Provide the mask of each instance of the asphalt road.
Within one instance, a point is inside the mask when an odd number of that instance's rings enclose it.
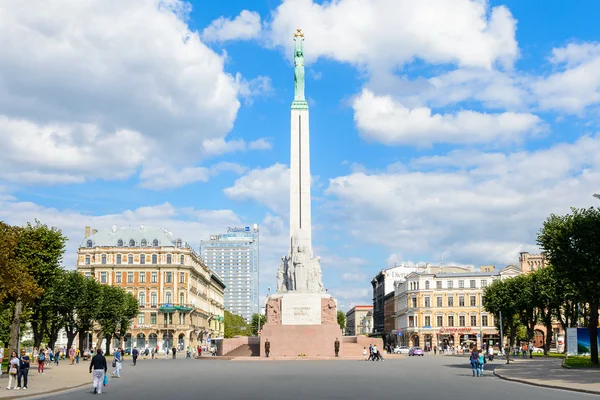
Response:
[[[140,360],[135,368],[125,361],[121,379],[111,379],[101,398],[158,400],[169,399],[177,400],[188,399],[251,400],[357,399],[396,400],[404,398],[414,400],[426,399],[455,400],[475,399],[496,400],[517,399],[538,400],[563,400],[598,399],[598,396],[537,387],[505,381],[495,377],[491,371],[498,361],[486,364],[486,376],[473,379],[467,358],[447,356],[425,356],[400,359],[389,359],[384,362],[342,361],[222,361],[208,358],[201,360]],[[55,400],[68,400],[91,399],[91,382],[89,387],[78,389],[66,394],[42,397]]]

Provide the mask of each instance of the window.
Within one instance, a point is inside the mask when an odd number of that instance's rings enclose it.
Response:
[[[464,280],[459,280],[458,283],[458,287],[462,289],[463,287],[464,289]]]
[[[181,239],[177,239],[176,243],[176,247],[182,247],[182,241]]]
[[[152,272],[151,275],[151,283],[157,283],[157,272]]]
[[[488,326],[488,317],[487,315],[483,315],[482,317],[481,315],[481,322],[482,326]]]
[[[487,286],[487,280],[481,280],[481,286],[482,288],[486,288]]]
[[[411,297],[411,306],[412,308],[416,308],[417,306],[417,300],[414,296],[412,299]]]
[[[476,307],[476,296],[470,296],[470,306],[474,307],[475,305]]]
[[[129,247],[135,247],[135,241],[134,239],[130,239],[129,243]]]
[[[152,243],[154,247],[158,247],[159,243],[157,239],[154,239]]]
[[[466,320],[465,316],[459,316],[459,326],[463,327],[466,326],[466,321],[464,320]]]
[[[476,281],[474,280],[470,280],[470,288],[476,288]]]
[[[424,306],[427,308],[431,307],[431,303],[430,298],[429,296],[425,297],[424,298]]]
[[[185,257],[184,255],[180,255],[180,263],[182,266],[185,262]]]
[[[172,272],[166,272],[165,281],[167,283],[172,283]]]
[[[118,248],[119,247],[123,247],[124,245],[124,243],[122,239],[119,239],[117,243]]]
[[[464,296],[459,296],[459,307],[464,307],[465,305],[465,300]]]
[[[185,304],[185,293],[181,292],[179,296],[179,304],[181,305]]]
[[[147,242],[146,239],[142,239],[140,243],[141,247],[145,247],[147,246]]]
[[[155,313],[151,313],[150,318],[150,323],[152,324],[156,324],[157,322],[157,314]]]
[[[92,240],[87,240],[87,247],[89,248],[93,247],[93,243]]]
[[[448,316],[448,325],[449,327],[453,327],[454,325],[454,316]]]
[[[470,317],[471,326],[477,326],[477,316],[474,315]]]
[[[414,316],[409,316],[409,327],[414,327],[415,325],[415,320]]]
[[[425,321],[425,326],[429,327],[430,325],[431,327],[431,318],[430,316],[426,316],[424,317]]]
[[[133,264],[133,261],[134,259],[132,254],[129,254],[128,257],[128,264]]]
[[[442,307],[443,305],[442,300],[443,302],[442,297],[437,297],[436,299],[437,303],[437,307]]]
[[[443,316],[438,316],[436,317],[437,319],[437,325],[438,327],[442,327],[443,325]]]
[[[89,272],[85,272],[84,274],[85,278],[89,278],[91,277],[91,273]]]
[[[138,282],[141,283],[145,283],[146,281],[146,272],[139,272],[139,277]]]
[[[436,284],[436,288],[438,289],[442,289],[442,283],[441,281],[437,281]]]
[[[89,255],[85,257],[85,263],[86,265],[90,265],[91,261],[91,259]]]
[[[127,272],[127,283],[133,283],[133,272]]]
[[[116,264],[121,264],[122,262],[122,256],[121,254],[117,254],[116,257]]]
[[[158,263],[157,259],[157,255],[156,254],[152,254],[151,259],[152,264],[156,264]]]
[[[449,280],[448,282],[447,280],[447,287],[448,289],[452,289],[453,287],[453,281]]]
[[[145,317],[144,313],[139,313],[138,316],[138,324],[144,324],[145,322]]]
[[[429,281],[426,281],[425,284],[425,289],[430,289],[430,285]]]
[[[145,254],[141,254],[140,257],[140,264],[145,264]]]
[[[179,277],[179,283],[185,283],[185,274],[184,272],[180,272]]]
[[[171,292],[166,292],[165,297],[165,302],[170,304],[172,301],[172,299]]]
[[[138,299],[140,307],[145,307],[145,292],[140,292],[138,296]]]
[[[103,283],[107,283],[107,272],[101,272],[100,275],[100,282]]]
[[[151,307],[156,307],[157,305],[157,296],[156,292],[152,292],[150,301],[151,303]]]
[[[170,254],[168,254],[166,258],[167,262],[166,260],[167,264],[171,264],[172,262],[172,255]]]
[[[116,272],[115,275],[115,283],[122,283],[122,273],[120,272]]]
[[[448,297],[447,299],[447,303],[448,307],[452,307],[454,306],[453,297]]]
[[[101,257],[101,264],[105,265],[107,261],[107,257],[106,254],[102,254]]]

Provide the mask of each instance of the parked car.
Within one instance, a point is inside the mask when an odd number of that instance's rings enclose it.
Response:
[[[424,350],[419,347],[414,347],[409,351],[408,355],[411,356],[424,356]]]
[[[396,354],[409,354],[410,350],[411,349],[407,346],[397,346],[393,349],[393,353]]]
[[[533,350],[533,352],[536,353],[543,353],[544,350],[541,348],[535,347],[534,345]]]

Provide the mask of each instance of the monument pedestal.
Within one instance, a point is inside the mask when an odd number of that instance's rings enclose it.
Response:
[[[331,295],[324,293],[288,292],[271,295],[267,301],[266,314],[267,320],[262,330],[261,337],[261,356],[265,356],[265,344],[267,340],[270,344],[270,356],[277,357],[295,357],[299,356],[316,357],[331,357],[335,355],[334,347],[336,339],[342,341],[342,331],[337,323],[337,307],[334,299]]]

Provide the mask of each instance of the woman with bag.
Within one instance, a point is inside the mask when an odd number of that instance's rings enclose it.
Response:
[[[470,358],[470,362],[472,369],[472,375],[473,377],[478,376],[480,375],[479,364],[479,354],[476,348],[473,348]]]
[[[44,374],[45,355],[45,352],[42,348],[39,353],[38,362],[38,374]]]
[[[13,379],[15,380],[15,387],[12,389],[17,389],[17,376],[20,363],[18,356],[16,351],[12,351],[9,363],[9,378],[8,385],[5,389],[10,390]]]

